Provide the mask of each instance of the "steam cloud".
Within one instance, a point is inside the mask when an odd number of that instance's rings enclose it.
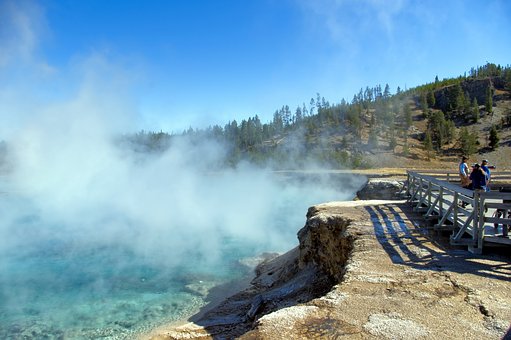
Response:
[[[65,68],[57,69],[38,56],[38,32],[45,26],[43,12],[30,2],[0,2],[0,39],[11,37],[0,44],[0,292],[1,336],[8,337],[21,330],[31,333],[42,329],[49,334],[72,328],[90,336],[89,330],[117,327],[116,320],[127,320],[138,326],[147,321],[145,317],[166,319],[167,314],[189,313],[190,296],[181,301],[187,283],[201,280],[217,283],[245,270],[224,260],[254,255],[262,251],[285,251],[297,244],[296,232],[303,225],[307,207],[311,204],[347,198],[336,186],[314,182],[291,182],[272,173],[243,164],[236,169],[211,170],[224,155],[224,146],[209,140],[191,143],[185,138],[173,139],[170,148],[159,154],[136,154],[117,140],[119,136],[139,131],[143,122],[137,109],[137,85],[142,73],[136,65],[129,65],[96,51],[87,56],[75,56]],[[146,294],[166,308],[161,310],[149,300],[130,304],[129,298],[139,299],[140,294]],[[2,153],[7,145],[7,159]],[[237,244],[230,248],[225,244]]]
[[[280,225],[275,219],[276,213],[287,214],[283,201],[273,201],[277,197],[295,200],[308,189],[303,187],[284,186],[268,172],[252,169],[247,165],[213,174],[205,169],[223,155],[222,146],[206,140],[200,145],[192,145],[183,139],[174,144],[163,154],[138,162],[113,142],[115,136],[136,127],[136,112],[125,98],[126,90],[116,82],[119,78],[103,59],[95,57],[86,61],[85,74],[76,93],[66,98],[32,106],[23,122],[11,128],[8,141],[13,172],[7,178],[9,200],[3,200],[0,215],[0,249],[22,249],[33,240],[48,239],[73,240],[74,244],[120,244],[128,246],[142,256],[168,263],[178,262],[200,249],[200,257],[212,261],[219,256],[218,249],[225,235],[248,239],[278,250],[296,243],[295,232],[303,223],[306,206],[301,207],[295,225]],[[334,188],[321,191],[311,189],[302,202],[320,202],[326,199],[342,198]],[[5,113],[20,111],[17,107],[3,108],[4,121],[8,121]],[[29,101],[36,95],[26,92],[17,96]],[[207,156],[200,165],[196,161],[196,153]]]
[[[212,173],[205,169],[223,155],[222,146],[209,141],[193,146],[182,139],[162,154],[138,163],[112,141],[117,135],[138,130],[139,121],[134,83],[138,77],[138,71],[132,68],[127,72],[100,53],[93,53],[85,58],[75,58],[67,70],[54,68],[36,58],[37,42],[30,21],[18,20],[22,11],[8,2],[5,18],[13,22],[26,24],[10,27],[20,39],[21,50],[11,48],[3,51],[0,67],[0,105],[0,138],[9,144],[9,161],[12,172],[0,182],[8,193],[0,198],[0,253],[27,250],[33,242],[61,240],[77,247],[122,245],[131,248],[137,255],[153,261],[177,265],[192,253],[213,264],[220,255],[218,250],[225,237],[249,239],[270,249],[284,250],[296,243],[296,231],[303,223],[307,205],[333,199],[345,199],[334,186],[320,191],[316,186],[285,186],[269,173],[241,165],[239,169]],[[274,216],[287,216],[289,204],[295,204],[298,198],[304,205],[291,210],[295,216],[280,220]],[[44,26],[41,14],[32,8],[38,24]],[[207,156],[200,165],[196,161],[196,153]]]

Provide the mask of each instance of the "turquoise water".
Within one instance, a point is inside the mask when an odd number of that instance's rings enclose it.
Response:
[[[100,337],[125,338],[139,331],[148,329],[162,323],[182,319],[188,316],[204,303],[208,288],[246,274],[249,269],[240,264],[239,259],[252,254],[253,249],[248,245],[240,249],[241,241],[226,239],[222,251],[225,260],[219,268],[202,267],[192,259],[182,266],[168,267],[139,259],[131,250],[119,246],[101,247],[90,245],[78,245],[68,242],[48,240],[30,245],[30,251],[5,253],[1,262],[0,291],[0,339],[31,338],[35,339],[96,338]]]
[[[116,218],[114,222],[125,221],[117,235],[106,230],[111,221],[101,215],[106,222],[82,231],[79,220],[72,226],[67,219],[49,217],[30,199],[22,198],[11,192],[0,196],[0,339],[129,339],[140,333],[169,322],[186,319],[208,302],[208,288],[247,276],[252,269],[245,265],[247,259],[266,251],[285,251],[297,244],[296,233],[303,226],[307,209],[310,205],[326,201],[350,199],[359,182],[344,186],[345,194],[339,193],[339,186],[321,182],[303,183],[297,186],[280,181],[283,190],[271,191],[271,197],[262,197],[270,202],[268,211],[256,214],[242,211],[236,213],[235,229],[224,228],[220,225],[214,224],[195,229],[190,225],[178,224],[165,229],[155,229],[147,225],[134,223],[134,218]],[[217,216],[230,215],[228,207]],[[251,229],[243,229],[250,224]]]

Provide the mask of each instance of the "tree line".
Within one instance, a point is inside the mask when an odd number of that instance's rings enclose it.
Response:
[[[318,93],[308,101],[301,104],[292,109],[286,104],[275,111],[271,121],[263,123],[257,115],[240,121],[232,120],[223,126],[214,125],[204,129],[189,129],[179,134],[145,132],[123,137],[124,143],[128,142],[136,152],[158,152],[172,146],[172,140],[176,138],[186,138],[193,142],[214,140],[226,145],[227,149],[223,166],[235,166],[242,160],[261,165],[271,165],[279,168],[300,166],[312,161],[335,167],[370,167],[371,151],[385,149],[394,153],[400,139],[402,146],[400,151],[405,157],[408,153],[409,128],[413,123],[413,113],[420,109],[427,122],[427,129],[421,137],[425,148],[430,155],[440,152],[445,145],[456,143],[461,153],[469,154],[474,153],[477,146],[477,138],[468,128],[469,124],[478,122],[482,112],[492,113],[494,91],[496,85],[511,92],[511,68],[489,63],[483,66],[471,69],[468,74],[459,77],[440,80],[436,76],[434,82],[403,91],[399,86],[393,95],[389,85],[361,88],[348,103],[344,98],[338,103],[332,104]],[[473,81],[488,79],[483,104],[477,100],[482,96],[479,84]],[[499,126],[495,126],[494,146],[496,141]],[[461,131],[456,134],[457,126]]]

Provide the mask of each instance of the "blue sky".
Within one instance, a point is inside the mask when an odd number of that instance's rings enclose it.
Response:
[[[1,117],[27,111],[42,104],[51,105],[75,96],[87,85],[97,92],[96,97],[114,97],[136,122],[128,128],[179,132],[189,126],[204,127],[213,124],[223,125],[233,119],[240,120],[258,114],[264,123],[269,121],[274,111],[285,104],[294,109],[319,93],[331,102],[338,103],[343,98],[350,100],[361,87],[389,84],[392,91],[433,81],[436,74],[440,78],[456,76],[488,61],[507,66],[511,60],[511,0],[458,1],[310,0],[191,0],[187,1],[47,0],[42,1],[0,0],[0,81]]]

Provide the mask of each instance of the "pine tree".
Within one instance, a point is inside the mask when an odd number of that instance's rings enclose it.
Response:
[[[444,129],[445,131],[446,142],[448,143],[452,143],[455,138],[456,133],[456,129],[455,124],[452,120],[447,120],[449,121],[445,121]]]
[[[370,118],[369,126],[370,128],[374,128],[376,124],[376,118],[374,113],[371,114],[369,113],[369,110],[367,110],[367,112],[368,116],[370,114]]]
[[[303,117],[306,117],[308,115],[308,111],[306,107],[305,103],[303,103],[302,110]]]
[[[297,106],[293,119],[292,119],[294,124],[298,125],[302,122],[303,118],[302,110],[300,106]]]
[[[390,93],[390,88],[388,84],[387,83],[384,89],[383,97],[384,99],[388,99],[389,98],[391,94]]]
[[[378,144],[377,133],[376,128],[372,128],[369,134],[368,143],[370,147],[375,148],[379,145]]]
[[[469,114],[471,109],[470,94],[466,90],[464,97],[463,106],[463,110],[465,114]]]
[[[283,124],[285,128],[288,128],[292,121],[292,117],[290,109],[288,105],[285,105],[282,109],[282,116]]]
[[[437,145],[437,150],[440,150],[445,143],[449,140],[449,127],[444,115],[442,111],[434,111],[429,118],[428,125],[428,130],[430,131],[432,138],[436,141]]]
[[[466,127],[463,127],[460,132],[459,135],[459,143],[461,151],[463,154],[469,156],[473,154],[477,151],[477,134],[474,132],[470,133]]]
[[[460,90],[458,93],[456,100],[456,106],[458,113],[464,110],[464,105],[466,101],[465,94]],[[461,87],[459,88],[461,89]]]
[[[431,133],[428,128],[428,130],[426,132],[425,137],[423,142],[424,150],[425,150],[427,155],[427,159],[430,160],[432,155],[433,147]]]
[[[406,158],[409,154],[409,150],[408,139],[406,135],[402,151],[403,154]]]
[[[420,97],[420,106],[423,112],[424,116],[427,116],[428,109],[427,96],[425,92],[423,92]]]
[[[341,142],[341,145],[342,149],[346,149],[348,147],[348,143],[346,135],[343,135]]]
[[[452,88],[449,94],[449,104],[451,108],[450,112],[451,111],[458,111],[460,108],[461,110],[460,103],[462,106],[463,100],[460,96],[464,96],[461,86],[460,82],[458,80],[455,85]]]
[[[413,122],[412,116],[412,112],[410,106],[405,104],[404,108],[405,120],[405,124],[407,130],[412,124]]]
[[[491,149],[495,149],[498,147],[499,139],[498,133],[497,129],[495,125],[493,125],[490,131],[489,140],[489,146]]]
[[[479,105],[478,105],[476,97],[474,97],[472,104],[472,116],[474,123],[477,123],[479,120],[480,113],[479,110]]]
[[[397,145],[397,142],[394,130],[391,130],[390,134],[389,147],[392,151],[394,154],[394,151]]]
[[[431,92],[428,92],[427,101],[430,108],[433,108],[435,106],[436,102],[435,96],[433,91],[429,91]]]

